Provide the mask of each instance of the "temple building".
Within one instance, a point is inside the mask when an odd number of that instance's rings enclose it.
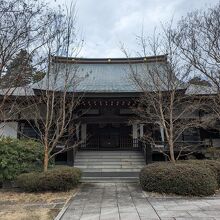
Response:
[[[80,58],[53,57],[53,62],[54,68],[60,67],[58,73],[51,81],[56,77],[56,83],[49,85],[49,90],[53,90],[62,91],[65,71],[71,72],[72,75],[76,74],[75,81],[68,88],[68,92],[76,93],[80,99],[80,103],[74,110],[74,124],[76,131],[73,136],[73,140],[80,141],[80,146],[75,156],[71,150],[56,156],[57,163],[66,163],[77,166],[92,172],[101,173],[101,169],[110,169],[111,172],[116,172],[125,165],[124,172],[129,172],[134,171],[136,173],[144,164],[157,160],[165,160],[166,158],[160,152],[165,141],[164,132],[162,127],[154,127],[153,124],[140,122],[135,119],[135,113],[133,109],[136,104],[136,100],[140,97],[141,92],[131,79],[129,74],[131,67],[138,72],[142,72],[145,65],[149,68],[166,63],[166,56],[153,56],[153,57],[123,58],[92,59]],[[20,114],[15,117],[2,121],[1,134],[5,136],[17,137],[18,138],[23,137],[39,138],[30,114]],[[185,132],[182,136],[182,141],[191,141],[197,143],[209,144],[211,139],[213,143],[218,143],[219,134],[217,132],[213,135],[209,131],[205,131],[201,129],[192,129],[188,132]],[[23,100],[25,96],[34,96],[38,94],[40,90],[46,89],[47,84],[47,80],[43,79],[42,81],[27,88],[16,88],[11,94],[18,100]],[[146,132],[151,132],[153,137],[159,144],[147,149],[145,148],[144,154],[140,141]],[[88,163],[91,158],[91,164]],[[68,71],[66,68],[68,63]],[[28,122],[26,117],[29,117]],[[94,159],[97,163],[92,161]]]

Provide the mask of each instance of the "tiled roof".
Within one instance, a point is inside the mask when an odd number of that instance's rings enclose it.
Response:
[[[5,95],[10,96],[8,95],[17,96],[33,96],[35,95],[33,90],[30,86],[26,86],[24,87],[20,87],[5,89],[0,89],[0,95],[5,96]]]
[[[188,95],[207,95],[216,94],[218,90],[213,86],[209,86],[199,85],[191,84],[191,86],[190,84],[186,90],[185,94]]]
[[[76,59],[54,58],[54,73],[49,76],[50,86],[50,90],[58,90],[62,91],[65,84],[66,86],[65,80],[68,74],[68,91],[85,92],[91,92],[110,93],[135,92],[139,92],[139,90],[130,77],[132,70],[136,73],[143,74],[147,75],[147,71],[152,68],[156,65],[164,65],[165,61],[165,56],[160,56],[156,57],[141,58],[123,59]],[[34,85],[34,88],[43,89],[46,87],[48,78],[45,77],[40,83]]]

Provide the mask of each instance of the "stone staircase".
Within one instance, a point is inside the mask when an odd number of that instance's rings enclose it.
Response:
[[[85,182],[92,182],[113,181],[117,182],[130,181],[137,181],[139,174],[140,170],[145,164],[144,156],[141,152],[135,151],[80,151],[76,153],[75,162],[74,166],[79,168],[83,171],[83,176],[82,180]]]

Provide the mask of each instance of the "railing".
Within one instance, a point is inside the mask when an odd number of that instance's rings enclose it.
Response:
[[[69,161],[68,165],[73,166],[74,166],[76,155],[77,152],[81,146],[82,146],[83,142],[78,142],[75,140],[76,141],[72,140],[68,143],[67,144],[67,145],[70,150],[71,151],[72,151],[70,155],[72,157],[68,159],[70,160]]]
[[[77,146],[73,148],[73,155],[72,166],[74,166],[75,162],[76,154],[78,150],[79,146],[78,144]]]
[[[152,162],[152,144],[147,142],[143,142],[139,141],[139,145],[144,155],[145,163],[146,164],[148,164]]]
[[[131,137],[127,136],[120,136],[119,142],[120,148],[121,149],[131,149],[135,146],[133,145],[134,141]]]
[[[131,139],[133,138],[129,136],[111,135],[98,135],[100,136],[95,136],[88,138],[87,142],[82,144],[81,147],[82,151],[84,149],[97,150],[102,149],[102,150],[106,149],[123,150],[133,149],[134,150],[138,150],[140,146],[139,147],[139,143],[138,139]]]
[[[178,151],[182,150],[189,151],[187,150],[198,149],[196,150],[203,148],[204,146],[205,148],[207,144],[203,141],[178,141],[174,142],[174,150]],[[162,150],[167,151],[169,150],[169,146],[167,141],[161,142],[163,141],[156,141],[153,143],[151,143],[153,151],[156,150]]]
[[[146,164],[148,164],[152,162],[152,158],[153,152],[157,151],[158,152],[166,152],[166,154],[169,150],[168,144],[167,142],[157,141],[152,143],[139,141],[139,144],[137,145],[141,146],[141,149],[144,155],[145,160]],[[174,152],[181,152],[179,151],[185,152],[183,151],[187,152],[194,151],[194,152],[198,151],[207,147],[207,146],[204,141],[179,141],[174,143]]]
[[[133,139],[133,148],[137,149],[138,147],[139,149],[140,144],[139,140],[136,138],[137,139]]]
[[[81,149],[85,149],[98,150],[100,149],[100,137],[98,136],[94,136],[96,137],[92,137],[88,139],[86,143],[83,144],[85,145],[81,147]]]

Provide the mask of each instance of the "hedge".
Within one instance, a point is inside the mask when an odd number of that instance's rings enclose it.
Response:
[[[17,178],[16,183],[18,187],[19,187],[25,191],[31,192],[48,191],[66,191],[76,186],[79,182],[81,178],[81,172],[78,168],[61,166],[63,167],[58,167],[47,171],[45,172],[33,172],[19,175]]]
[[[179,163],[183,163],[194,164],[196,165],[205,167],[211,169],[215,175],[219,186],[220,188],[220,161],[212,160],[186,160],[184,161],[179,161]]]
[[[172,193],[181,195],[192,196],[205,196],[214,194],[218,187],[218,185],[215,174],[210,168],[191,163],[176,163],[176,164],[169,162],[159,162],[161,163],[156,163],[148,165],[143,168],[140,173],[140,183],[143,189],[147,191],[152,191],[162,193]]]
[[[11,138],[1,138],[0,141],[0,156],[1,154],[0,161],[0,181],[4,182],[2,181],[12,180],[16,178],[16,176],[22,173],[29,172],[38,169],[38,170],[42,167],[43,155],[43,145],[36,141],[34,141],[29,139],[22,140]]]

